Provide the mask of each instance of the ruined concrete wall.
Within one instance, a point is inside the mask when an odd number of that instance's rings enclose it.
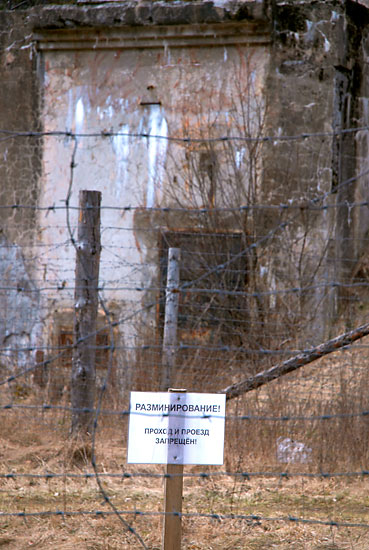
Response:
[[[337,20],[340,16],[332,2],[307,2],[276,2],[273,13],[274,25],[273,51],[268,83],[268,129],[272,135],[292,136],[332,131],[333,83],[334,75],[335,53],[337,46]],[[317,140],[308,139],[304,141],[291,139],[278,148],[278,156],[266,165],[266,179],[269,185],[264,197],[276,202],[283,202],[287,197],[293,200],[311,197],[311,193],[328,190],[331,182],[331,144],[329,138],[322,137]]]
[[[1,315],[0,334],[0,345],[2,349],[1,356],[2,356],[1,365],[24,366],[29,360],[28,347],[38,341],[42,327],[40,323],[41,307],[40,292],[37,286],[30,276],[30,270],[28,262],[23,253],[21,246],[10,244],[3,237],[0,241],[0,278],[2,288],[0,292]]]
[[[1,11],[2,68],[3,74],[0,96],[2,125],[5,131],[21,133],[1,143],[1,173],[4,184],[1,203],[15,206],[2,211],[2,227],[4,234],[4,259],[9,257],[8,279],[11,289],[2,295],[2,310],[9,312],[12,306],[22,313],[14,330],[4,329],[3,346],[9,333],[23,335],[22,345],[36,347],[46,343],[41,333],[50,332],[47,327],[72,304],[74,261],[73,251],[62,246],[62,240],[69,235],[60,235],[58,223],[66,225],[65,211],[63,220],[50,220],[56,215],[51,209],[46,216],[32,207],[49,207],[66,198],[66,187],[72,178],[78,179],[78,187],[103,188],[107,202],[117,201],[143,207],[158,204],[153,180],[158,179],[160,143],[133,146],[133,154],[137,159],[143,151],[144,165],[132,167],[129,176],[140,181],[132,195],[130,182],[124,183],[125,174],[121,169],[130,144],[123,138],[105,139],[92,170],[87,171],[92,161],[82,162],[91,154],[95,144],[78,143],[77,160],[81,162],[74,172],[70,168],[73,151],[73,141],[61,140],[60,149],[51,144],[52,138],[35,138],[34,133],[49,129],[78,131],[97,123],[100,130],[122,106],[118,94],[101,91],[96,103],[85,90],[83,65],[75,54],[71,63],[67,61],[71,75],[61,84],[60,97],[48,92],[51,87],[46,56],[34,49],[37,32],[54,34],[59,31],[97,28],[97,37],[102,30],[132,27],[134,36],[138,28],[186,26],[191,31],[191,26],[203,25],[194,32],[207,34],[206,25],[252,21],[250,32],[258,35],[260,22],[262,28],[266,23],[266,8],[263,2],[247,1],[218,4],[203,2],[168,4],[164,2],[150,3],[128,3],[104,6],[50,6],[27,9],[30,3],[14,4],[8,1],[5,6],[16,11]],[[197,92],[202,88],[203,97],[207,96],[206,115],[214,107],[214,116],[218,116],[226,97],[222,88],[226,79],[218,83],[213,106],[208,100],[213,90],[209,88],[206,93],[202,82],[207,80],[212,87],[210,73],[217,74],[217,65],[231,66],[238,54],[222,46],[214,58],[211,47],[202,59],[203,64],[209,63],[213,68],[208,75],[204,72],[197,78],[190,78],[191,67],[198,65],[196,55],[188,54],[182,68],[189,81],[177,91],[177,99],[192,87]],[[127,244],[127,251],[126,264],[155,260],[155,268],[143,267],[139,276],[142,288],[157,280],[157,253],[157,242],[147,242],[148,228],[142,228],[140,215],[134,220],[127,210],[125,223],[130,227],[137,227],[138,240]],[[143,115],[141,122],[132,103],[129,124],[133,131],[168,131],[166,119],[150,97],[157,86],[150,81],[145,83],[148,105],[141,108]],[[170,132],[182,132],[194,122],[199,125],[201,113],[192,113],[187,121],[176,120],[174,100]],[[22,294],[26,277],[32,290],[43,286],[42,301],[27,315],[31,308],[28,295]],[[106,75],[105,60],[114,69],[114,60],[101,57],[92,61],[98,79]],[[16,263],[12,254],[5,251],[18,243],[23,244],[22,261]],[[104,164],[106,152],[115,159],[108,175]],[[160,82],[158,87],[168,100],[170,87],[175,85],[173,78],[164,89]],[[55,100],[60,102],[60,117],[53,118],[52,107]],[[127,122],[114,120],[115,130],[127,130]],[[173,204],[173,197],[168,193],[160,199],[163,204]],[[91,106],[95,109],[96,120],[84,118]],[[163,52],[163,65],[171,65],[168,52]],[[119,310],[124,310],[125,298],[119,295]],[[137,66],[137,60],[131,55],[127,65]],[[15,302],[12,298],[13,287],[20,289]],[[76,204],[77,188],[73,188],[72,205]],[[43,252],[54,246],[55,256]],[[141,300],[142,292],[127,305]],[[182,111],[186,111],[186,100],[182,98]],[[145,253],[136,246],[140,239]],[[152,55],[146,66],[156,62]],[[70,221],[74,230],[75,219],[72,214]],[[120,283],[128,279],[121,272]],[[100,161],[102,173],[95,170]],[[44,186],[49,177],[54,183]],[[17,205],[26,205],[27,209],[18,209]],[[53,223],[56,230],[47,233]],[[162,225],[162,220],[157,220],[157,226]],[[55,298],[55,287],[60,290]],[[70,102],[65,109],[64,101]]]
[[[41,164],[42,144],[40,139],[24,137],[15,137],[12,133],[35,131],[40,130],[39,105],[39,88],[37,74],[37,62],[32,43],[32,27],[29,23],[27,12],[15,13],[0,11],[0,131],[0,203],[1,207],[0,214],[0,276],[1,282],[0,305],[1,317],[0,346],[2,350],[1,364],[25,365],[28,347],[37,341],[39,334],[39,320],[42,313],[39,307],[39,294],[33,268],[35,264],[33,246],[36,233],[36,212],[34,208],[37,204]],[[17,208],[24,204],[28,208]],[[13,351],[18,347],[21,351]]]
[[[40,129],[39,108],[39,89],[36,72],[36,60],[32,42],[32,26],[28,22],[26,13],[12,13],[0,11],[0,51],[1,83],[0,102],[1,122],[0,129],[6,131],[1,134],[0,153],[1,203],[10,205],[27,204],[31,206],[36,204],[38,180],[40,173],[41,144],[38,140],[23,138],[13,138],[6,132],[21,132],[36,131]],[[34,227],[35,213],[32,209],[20,212],[16,208],[1,211],[1,232],[11,241],[33,242],[32,231]]]
[[[107,307],[119,301],[121,318],[129,314],[133,309],[157,300],[159,281],[159,234],[170,229],[179,230],[200,228],[186,212],[174,215],[171,222],[158,214],[147,217],[141,214],[146,208],[170,207],[187,209],[213,206],[237,207],[243,199],[242,190],[230,193],[214,180],[197,181],[195,173],[210,152],[200,142],[193,145],[166,139],[172,137],[212,138],[243,133],[241,114],[237,108],[247,90],[250,97],[249,125],[253,124],[255,106],[250,103],[254,95],[263,103],[262,94],[269,57],[269,36],[265,31],[246,24],[235,23],[229,26],[223,24],[191,26],[167,25],[129,29],[74,32],[39,32],[39,43],[45,74],[43,109],[44,130],[54,133],[63,128],[77,135],[77,141],[53,135],[45,138],[42,185],[40,204],[46,207],[64,203],[69,192],[69,204],[75,208],[79,189],[101,189],[103,199],[102,224],[105,228],[100,273],[107,289],[104,293]],[[61,287],[67,281],[58,299],[58,309],[72,307],[73,258],[69,247],[60,247],[42,257],[40,270],[52,286]],[[60,229],[65,223],[66,211],[56,210],[39,212],[39,225],[42,229],[40,243],[47,244],[50,250],[55,241],[67,242],[69,235]],[[136,325],[155,326],[157,311],[153,308],[135,319],[136,323],[121,323],[121,338],[132,349],[140,332]],[[232,144],[238,172],[245,170],[244,145]],[[220,170],[224,170],[224,147],[221,141],[212,148]],[[111,252],[125,255],[124,260],[112,270]],[[75,211],[70,211],[71,228],[76,224]],[[103,209],[110,205],[128,209],[124,211]],[[127,229],[122,245],[122,222]],[[77,52],[72,46],[79,43]],[[248,193],[244,184],[244,197]]]
[[[333,210],[319,210],[335,201],[330,195],[332,184],[332,137],[328,134],[333,131],[335,62],[339,38],[337,31],[339,19],[344,17],[342,4],[335,2],[275,2],[273,8],[274,31],[273,50],[268,83],[268,134],[287,137],[285,141],[276,142],[276,147],[267,149],[265,161],[265,185],[262,202],[277,204],[286,204],[291,207],[302,206],[301,210],[278,212],[262,221],[270,227],[287,220],[289,224],[281,233],[274,246],[272,273],[276,273],[272,283],[277,288],[313,288],[309,293],[304,293],[291,309],[291,329],[303,317],[310,320],[304,333],[310,344],[315,344],[326,336],[333,318],[332,293],[326,288],[314,288],[318,280],[323,285],[335,279],[334,272],[335,260],[332,256],[332,248],[335,237],[335,215]],[[317,210],[303,209],[304,205],[316,206]],[[319,200],[326,193],[326,199]]]
[[[303,205],[324,195],[324,200],[316,200],[317,212],[303,210],[296,214],[292,231],[293,235],[275,256],[276,262],[275,271],[280,274],[278,284],[297,282],[296,286],[309,286],[313,272],[317,280],[328,284],[336,282],[352,283],[352,271],[363,251],[362,237],[367,230],[367,217],[363,208],[353,208],[347,204],[367,200],[367,177],[354,178],[365,170],[367,130],[359,132],[351,131],[334,137],[330,133],[367,125],[366,95],[367,91],[364,47],[367,30],[367,9],[355,2],[313,2],[309,0],[296,3],[288,0],[273,2],[274,42],[268,85],[268,133],[292,137],[283,143],[276,143],[274,150],[268,149],[265,158],[265,187],[262,202]],[[315,311],[314,336],[318,340],[328,333],[338,314],[343,313],[348,320],[353,314],[351,294],[345,302],[345,291],[337,291],[332,287],[330,291],[316,292],[304,306],[307,312]],[[282,270],[291,246],[295,249],[290,270]],[[278,214],[259,221],[272,227],[278,222]],[[302,243],[306,254],[301,257]],[[315,133],[328,134],[314,137]],[[317,306],[323,305],[318,313]]]
[[[72,205],[76,205],[79,187],[102,189],[104,202],[140,208],[123,214],[123,223],[133,230],[127,244],[125,262],[146,266],[136,272],[140,287],[157,286],[157,233],[150,229],[188,229],[194,221],[190,215],[148,214],[145,208],[153,206],[202,206],[204,197],[214,206],[273,204],[301,205],[325,193],[327,197],[316,205],[327,206],[327,210],[298,210],[292,224],[258,252],[259,285],[256,290],[307,286],[313,279],[325,282],[351,277],[363,257],[369,223],[363,209],[329,209],[336,202],[367,200],[368,184],[364,176],[352,187],[340,184],[367,169],[367,131],[349,134],[339,139],[327,134],[335,130],[368,124],[368,80],[365,64],[368,56],[367,11],[362,2],[280,0],[260,2],[255,0],[238,2],[120,3],[115,5],[43,6],[16,12],[0,11],[0,38],[2,45],[1,127],[10,130],[57,130],[111,132],[123,135],[79,139],[76,151],[74,139],[49,137],[45,139],[19,137],[0,142],[0,172],[4,186],[1,203],[53,206],[65,200],[69,183],[73,183]],[[62,289],[57,299],[45,291],[41,319],[28,318],[22,331],[30,336],[50,312],[51,318],[72,305],[73,251],[62,246],[69,235],[58,233],[61,223],[65,229],[65,212],[51,210],[48,214],[15,208],[1,211],[4,242],[36,245],[24,253],[28,278]],[[230,113],[241,95],[254,114],[249,121],[249,134],[291,136],[291,140],[264,142],[250,158],[250,148],[225,144],[220,147],[185,150],[160,140],[148,142],[125,135],[137,133],[213,137],[246,131],[239,117],[230,121]],[[337,294],[314,291],[310,297],[296,302],[296,318],[314,311],[313,337],[320,341],[329,320],[336,312]],[[241,220],[225,216],[218,222],[230,232],[245,226],[251,239],[286,221],[284,210],[259,210]],[[132,301],[148,303],[156,297],[149,292],[126,297],[113,291],[108,298],[117,310],[129,309]],[[48,246],[58,242],[57,253],[45,255],[40,263],[30,262],[38,247]],[[223,45],[224,29],[250,39],[242,44]],[[216,180],[236,182],[226,196],[216,184]],[[162,44],[173,34],[184,43],[168,49]],[[185,193],[195,172],[200,182],[190,197]],[[192,35],[209,42],[186,50]],[[118,279],[131,285],[129,271],[120,273]],[[117,221],[111,213],[104,219],[110,227]],[[119,42],[121,36],[132,43],[128,49]],[[278,310],[278,298],[270,298],[270,306]],[[117,234],[110,242],[118,243],[121,236]],[[73,230],[76,221],[72,213],[70,221]],[[136,40],[142,43],[137,50],[132,44]],[[24,277],[23,268],[13,271]],[[59,42],[59,52],[51,46]],[[307,138],[293,139],[301,133]],[[291,316],[291,331],[296,322]]]
[[[360,72],[359,85],[357,88],[357,109],[359,116],[356,124],[360,127],[364,127],[369,125],[369,73],[366,69],[369,59],[369,30],[368,11],[355,10],[354,19],[359,21],[356,31],[362,35],[358,49],[359,56],[358,63],[361,68]],[[369,179],[368,175],[369,165],[369,145],[367,132],[364,130],[356,133],[356,170],[359,174],[364,173],[363,177],[359,181],[355,197],[356,202],[364,202],[369,200]],[[366,209],[360,209],[357,218],[357,257],[359,261],[355,268],[356,273],[360,270],[362,265],[368,264],[368,254],[369,218]],[[366,2],[366,7],[369,7]]]
[[[343,128],[360,128],[354,132],[348,132],[338,143],[338,150],[340,154],[340,174],[341,182],[357,176],[352,185],[338,187],[337,192],[337,202],[341,205],[337,212],[337,257],[340,261],[340,279],[348,283],[366,283],[368,274],[367,268],[369,255],[368,249],[369,223],[367,207],[363,206],[369,199],[368,128],[369,122],[368,99],[369,93],[367,63],[369,27],[369,11],[359,3],[353,2],[347,4],[346,25],[342,32],[342,36],[346,35],[346,40],[342,40],[340,64],[337,68],[340,86],[338,90],[341,101],[341,123]],[[362,293],[359,289],[342,294],[345,302],[349,305],[350,300],[355,299],[359,304]]]

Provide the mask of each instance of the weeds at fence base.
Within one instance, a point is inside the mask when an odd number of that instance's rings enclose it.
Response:
[[[185,467],[185,472],[196,475],[184,478],[183,522],[183,550],[290,550],[367,550],[369,546],[369,528],[341,527],[316,523],[320,521],[329,521],[369,524],[369,475],[305,477],[296,474],[303,472],[309,474],[368,471],[368,436],[367,415],[345,416],[349,412],[368,410],[369,385],[366,349],[352,350],[335,354],[298,374],[286,377],[230,403],[227,409],[225,467]],[[91,462],[91,438],[70,438],[70,412],[61,408],[26,408],[43,402],[35,391],[13,397],[14,407],[0,410],[0,473],[8,477],[0,477],[0,511],[4,514],[19,514],[53,512],[50,516],[0,515],[0,549],[15,550],[26,548],[69,550],[80,548],[88,550],[135,550],[141,547],[113,516],[97,485]],[[126,465],[127,415],[103,415],[99,416],[94,457],[107,496],[144,540],[150,550],[160,550],[161,544],[164,466]],[[281,438],[303,444],[312,449],[307,462],[278,459],[277,446]],[[126,410],[127,396],[117,396],[112,402],[120,410]],[[4,393],[0,402],[6,406],[9,397]],[[261,472],[267,475],[249,476],[246,472]],[[288,517],[305,519],[307,523],[289,520]],[[225,469],[230,475],[211,475]],[[115,477],[103,476],[110,471]],[[23,473],[31,477],[16,477]],[[330,413],[339,414],[331,419]]]
[[[65,459],[66,464],[70,464],[70,466],[82,467],[86,467],[91,465],[92,453],[92,447],[91,440],[87,440],[87,436],[76,435],[72,437],[67,441],[64,453]]]
[[[369,546],[369,529],[339,528],[332,526],[283,521],[276,520],[290,516],[314,520],[369,523],[368,491],[369,481],[368,477],[307,479],[292,476],[258,477],[211,476],[223,468],[185,467],[185,472],[204,476],[184,477],[183,513],[190,515],[183,518],[183,550],[266,550],[272,547],[281,550],[326,550],[331,547],[337,550],[366,550]],[[60,424],[57,419],[58,412],[54,411],[52,416],[21,410],[12,410],[1,416],[3,428],[10,422],[9,429],[1,431],[0,452],[1,458],[0,473],[34,474],[34,477],[16,477],[0,478],[0,510],[4,513],[60,512],[55,515],[39,517],[0,517],[0,547],[9,550],[28,548],[70,550],[81,548],[88,550],[135,550],[141,548],[135,540],[109,512],[110,510],[97,487],[89,456],[90,449],[85,442],[71,439],[67,431],[69,423]],[[150,550],[160,550],[162,518],[158,513],[163,510],[163,477],[153,478],[149,474],[164,474],[164,466],[126,465],[125,456],[126,452],[123,424],[116,421],[105,425],[98,433],[95,451],[100,473],[112,472],[121,475],[113,478],[101,477],[105,491],[118,510],[131,513],[123,516],[141,535]],[[264,463],[256,453],[254,457],[250,454],[238,464],[251,471],[261,469],[278,472],[286,468],[291,474],[302,470],[302,464],[281,465],[270,455],[261,455],[269,461]],[[252,517],[256,519],[237,519],[237,515]],[[147,477],[133,477],[136,473],[147,474]]]

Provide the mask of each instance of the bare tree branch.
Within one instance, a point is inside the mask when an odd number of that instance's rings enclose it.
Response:
[[[367,323],[349,332],[347,332],[333,339],[323,343],[316,347],[295,356],[280,364],[261,372],[238,383],[233,384],[224,389],[221,393],[226,393],[227,400],[237,397],[261,386],[312,362],[322,357],[347,346],[369,334],[369,323]]]

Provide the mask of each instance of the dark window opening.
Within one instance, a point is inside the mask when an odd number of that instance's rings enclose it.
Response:
[[[178,342],[189,345],[201,343],[209,345],[239,345],[242,340],[242,331],[246,330],[247,308],[245,291],[247,287],[249,274],[248,245],[245,235],[241,233],[224,233],[176,232],[168,231],[161,234],[161,254],[160,277],[161,296],[159,312],[160,331],[163,329],[165,310],[165,295],[168,249],[172,247],[181,249],[180,276],[180,285],[185,287],[180,296],[178,319]]]

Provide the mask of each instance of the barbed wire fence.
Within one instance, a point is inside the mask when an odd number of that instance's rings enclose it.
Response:
[[[68,501],[68,506],[20,509],[16,498],[0,512],[0,519],[89,516],[103,519],[114,513],[137,547],[152,548],[151,539],[137,521],[141,518],[162,517],[164,513],[143,505],[123,508],[115,503],[106,480],[134,483],[141,479],[162,481],[166,475],[156,469],[120,467],[108,472],[99,460],[99,439],[116,426],[120,434],[122,462],[125,452],[130,390],[156,391],[160,389],[167,255],[169,248],[179,247],[182,254],[176,366],[173,387],[185,387],[188,391],[229,392],[225,470],[210,468],[183,473],[202,489],[202,504],[181,514],[183,521],[243,522],[247,525],[261,525],[270,522],[368,530],[369,520],[328,517],[297,516],[294,510],[279,516],[245,512],[243,500],[221,508],[204,485],[213,481],[245,483],[255,479],[282,482],[293,479],[366,480],[369,472],[367,417],[369,413],[366,328],[368,299],[367,237],[360,237],[361,258],[338,258],[335,242],[335,212],[342,210],[353,219],[364,215],[369,205],[367,200],[340,201],[338,191],[366,178],[368,170],[319,193],[316,186],[284,203],[259,203],[256,195],[239,205],[221,198],[225,188],[215,189],[215,183],[223,174],[212,157],[212,148],[242,142],[257,143],[264,147],[278,147],[278,143],[337,138],[337,132],[289,136],[196,138],[114,133],[19,132],[1,131],[3,141],[66,140],[71,152],[64,203],[45,204],[43,200],[2,201],[0,208],[5,212],[0,252],[2,277],[0,292],[2,307],[0,405],[4,426],[24,421],[68,441],[72,413],[91,413],[93,421],[88,443],[73,447],[69,470],[50,471],[46,462],[19,472],[5,463],[0,477],[10,494],[19,495],[18,481],[96,483],[101,506],[87,509]],[[199,144],[210,149],[189,170],[198,187],[189,191],[188,205],[179,190],[177,200],[173,188],[162,195],[162,206],[150,207],[105,203],[102,189],[101,253],[97,326],[93,334],[96,371],[96,396],[93,408],[77,410],[70,405],[72,353],[82,342],[74,338],[75,281],[74,277],[79,207],[76,178],[79,148],[84,140],[108,140],[118,136],[139,140],[163,140],[178,143],[187,151]],[[296,371],[281,378],[278,370],[274,381],[263,380],[258,390],[251,383],[259,375],[296,359]],[[323,355],[318,346],[326,342],[326,357],[303,370],[301,355],[316,360]],[[344,333],[339,345],[328,344]],[[29,229],[29,211],[35,228]],[[349,246],[358,248],[354,236]],[[369,130],[355,128],[343,133]],[[241,390],[231,395],[234,386]],[[23,211],[27,221],[21,224]]]

